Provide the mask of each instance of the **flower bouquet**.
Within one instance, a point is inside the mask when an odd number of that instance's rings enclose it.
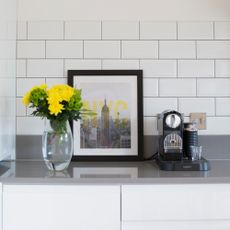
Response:
[[[83,104],[81,96],[81,90],[76,89],[64,84],[60,85],[55,85],[48,89],[47,84],[42,85],[33,87],[29,92],[27,92],[23,98],[23,103],[33,109],[32,115],[37,116],[42,118],[46,118],[47,122],[46,129],[43,134],[42,145],[42,150],[44,159],[48,169],[60,171],[65,169],[69,164],[72,157],[73,149],[73,139],[71,130],[69,125],[69,121],[77,120],[81,119],[81,115],[83,114]]]

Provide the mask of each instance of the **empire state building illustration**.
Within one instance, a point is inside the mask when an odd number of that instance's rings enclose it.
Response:
[[[111,107],[108,106],[107,98],[105,98],[101,108],[95,116],[90,116],[83,118],[80,131],[81,141],[81,148],[131,148],[131,141],[130,136],[131,132],[130,123],[129,117],[122,117],[119,111],[114,112],[114,105],[110,102]]]
[[[108,147],[110,144],[110,114],[109,107],[107,105],[106,99],[105,97],[103,108],[102,106],[101,115],[101,136],[100,141],[101,147]]]

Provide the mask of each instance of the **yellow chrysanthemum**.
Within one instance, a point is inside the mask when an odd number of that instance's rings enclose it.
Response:
[[[31,92],[30,91],[28,92],[24,95],[23,100],[22,100],[24,105],[27,106],[29,105],[30,101],[30,96]]]
[[[53,103],[51,104],[50,104],[48,108],[49,110],[51,115],[54,114],[56,116],[62,111],[63,107],[63,105],[59,103]]]
[[[68,102],[73,95],[74,93],[74,89],[71,87],[67,85],[55,85],[55,86],[49,89],[48,92],[48,102],[51,103],[55,101],[55,100],[59,102],[66,101]]]
[[[53,104],[61,102],[62,100],[60,96],[57,92],[53,91],[49,91],[48,94],[48,98],[47,99],[49,104]]]

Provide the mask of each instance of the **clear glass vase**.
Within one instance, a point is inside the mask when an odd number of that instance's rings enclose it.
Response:
[[[60,171],[65,170],[68,166],[71,160],[73,151],[73,138],[69,123],[69,121],[59,122],[61,121],[54,121],[46,120],[45,125],[45,130],[43,134],[42,143],[42,147],[43,157],[46,164],[49,170],[56,171]]]

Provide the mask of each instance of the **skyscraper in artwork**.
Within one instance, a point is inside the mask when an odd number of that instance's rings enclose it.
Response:
[[[101,138],[100,136],[101,147],[109,147],[110,145],[110,120],[109,122],[110,117],[110,113],[109,108],[107,105],[106,99],[105,97],[103,108],[102,106],[101,115]]]

